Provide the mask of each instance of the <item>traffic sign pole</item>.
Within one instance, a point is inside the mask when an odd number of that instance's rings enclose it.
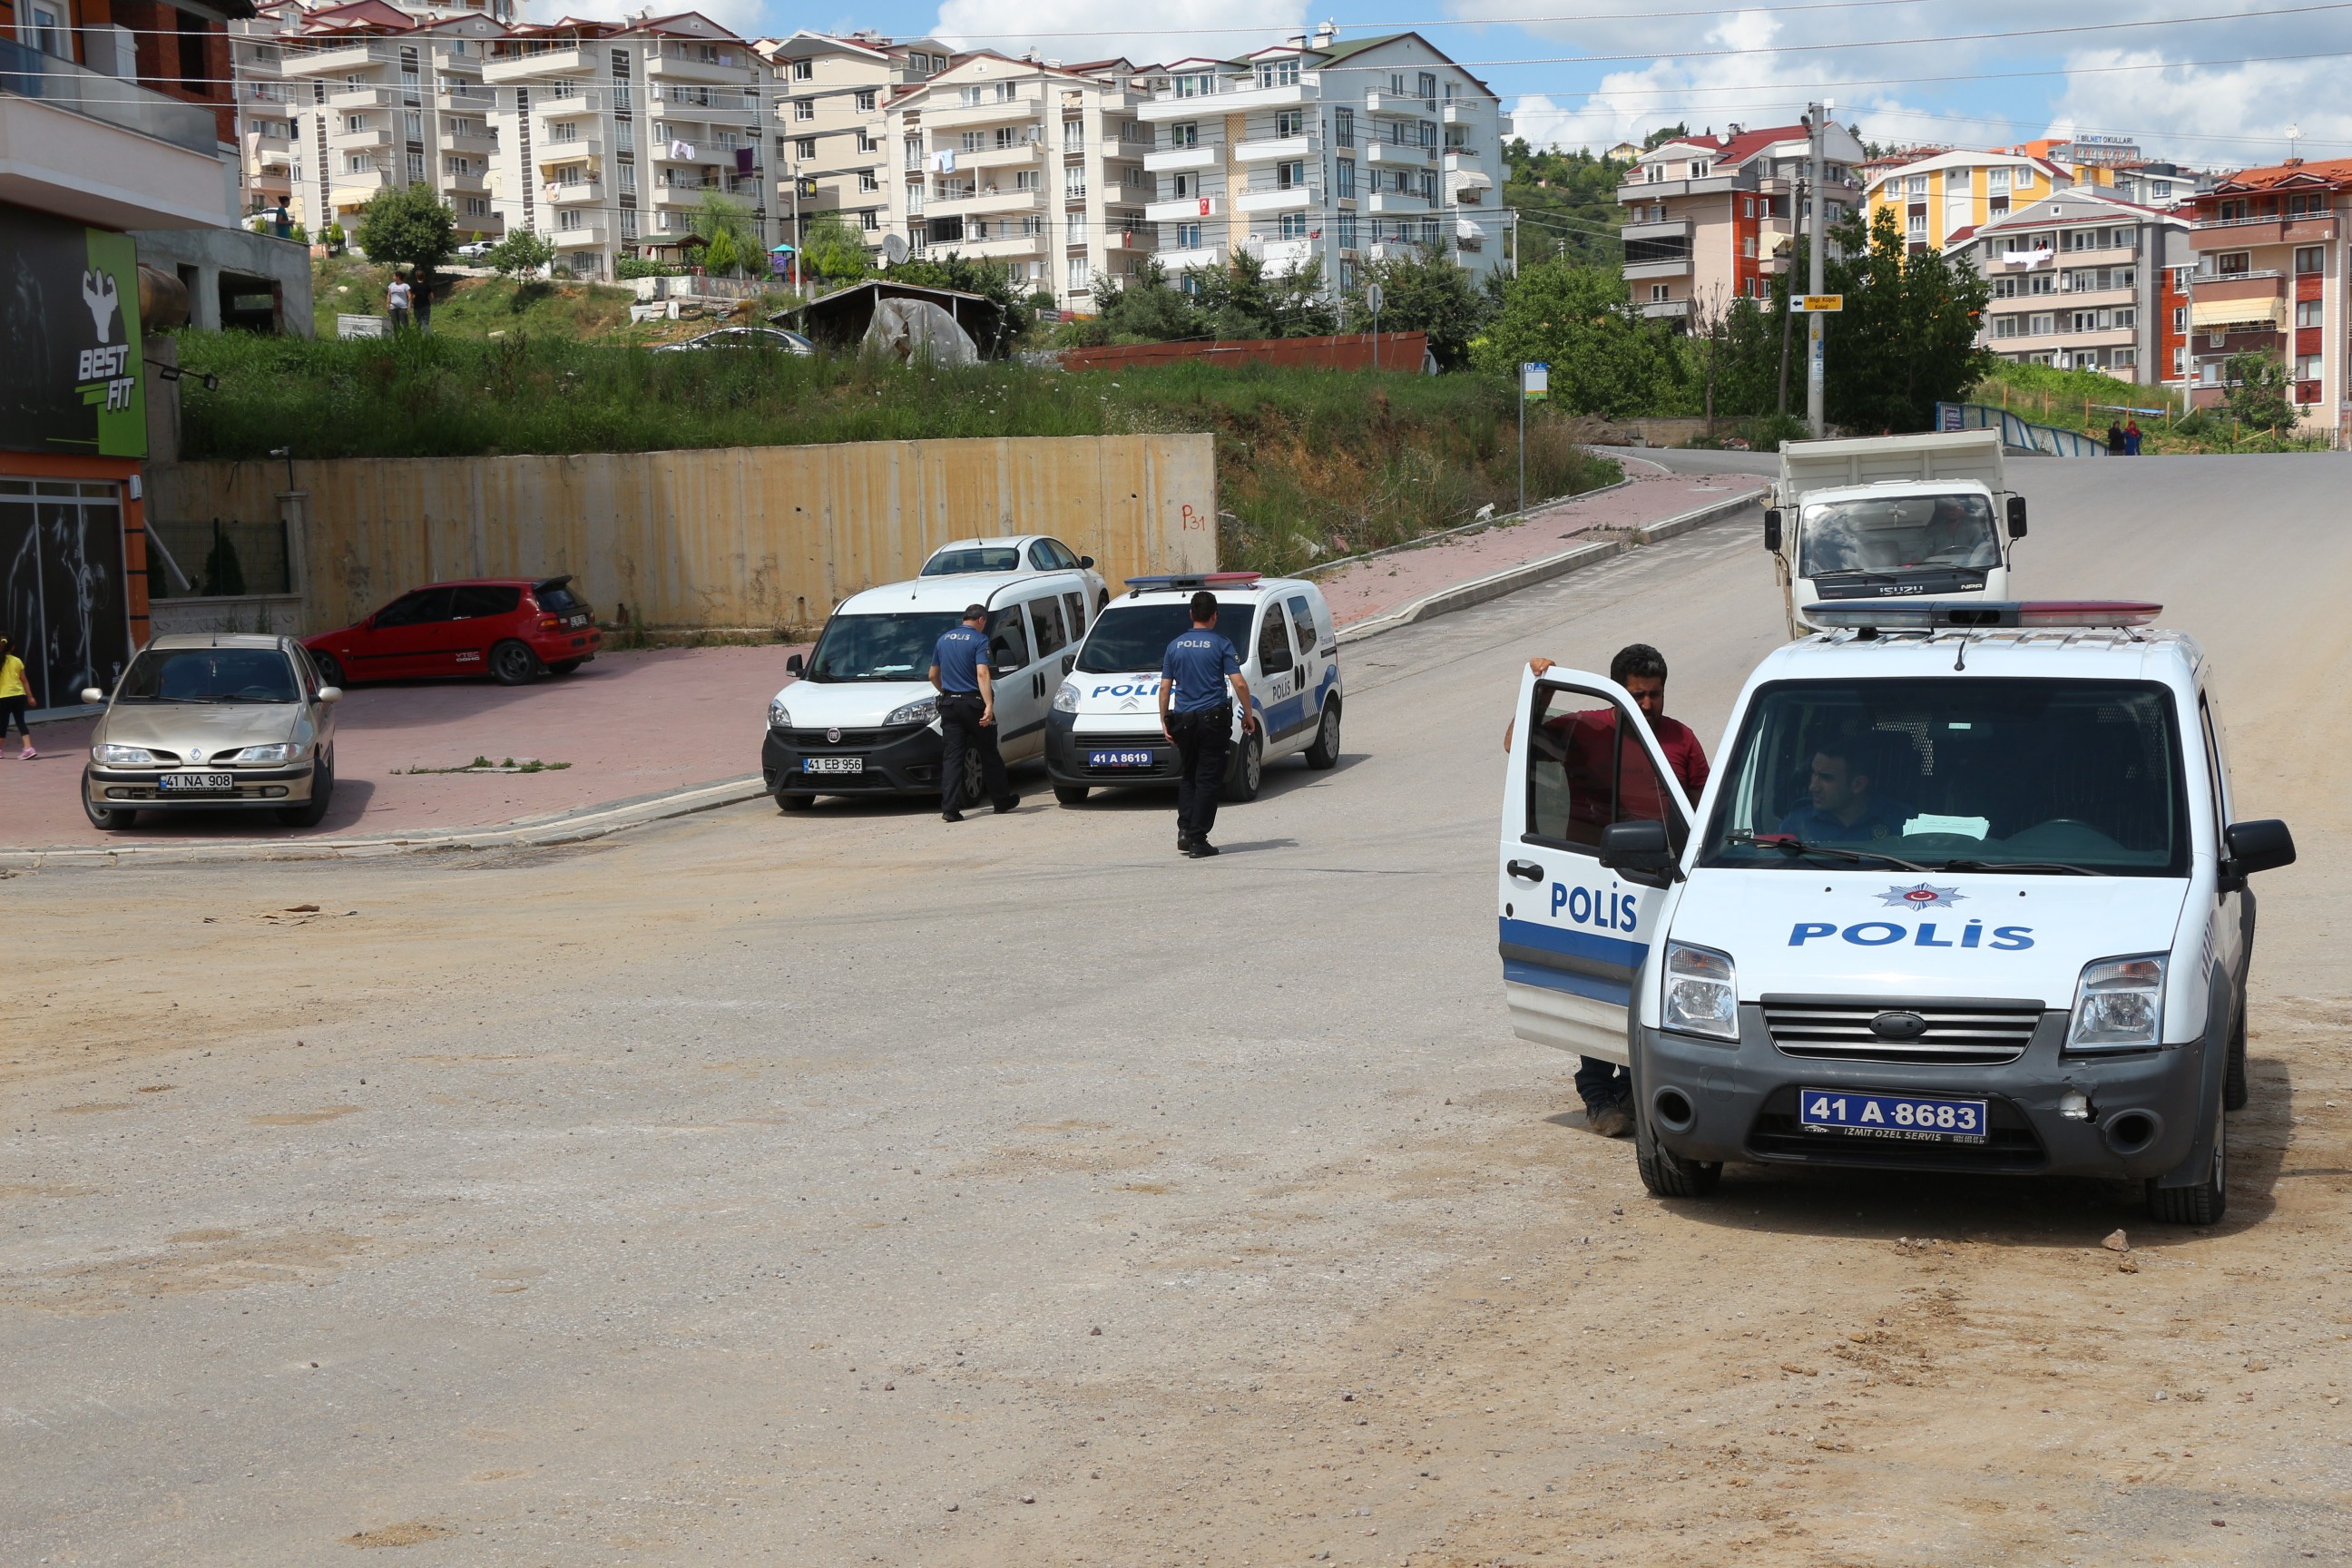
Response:
[[[1830,102],[1826,100],[1808,106],[1810,198],[1808,226],[1811,240],[1809,249],[1809,292],[1815,297],[1823,294],[1826,240],[1823,192],[1825,137]],[[1807,419],[1811,435],[1818,439],[1824,434],[1825,372],[1822,315],[1819,311],[1808,310]]]
[[[1526,460],[1525,440],[1527,406],[1529,402],[1549,399],[1549,362],[1526,362],[1521,364],[1518,405],[1518,512],[1523,518],[1527,510]]]

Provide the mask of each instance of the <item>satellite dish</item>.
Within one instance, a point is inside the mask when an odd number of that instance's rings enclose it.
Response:
[[[908,242],[899,234],[892,233],[885,236],[882,245],[883,254],[887,264],[894,266],[903,262],[909,253]]]

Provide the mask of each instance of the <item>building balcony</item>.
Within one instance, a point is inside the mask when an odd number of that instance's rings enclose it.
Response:
[[[339,123],[329,132],[330,147],[337,150],[374,148],[389,145],[394,139],[388,114],[373,120],[362,128],[354,130]]]
[[[2247,248],[2262,245],[2327,243],[2336,239],[2337,225],[2333,214],[2293,218],[2272,217],[2233,220],[2202,219],[2193,223],[2190,237],[2192,248],[2200,252]]]
[[[1172,283],[1183,271],[1195,268],[1206,269],[1222,267],[1225,260],[1225,253],[1221,246],[1201,246],[1183,249],[1160,249],[1158,255]]]
[[[2193,281],[2193,299],[2200,304],[2255,300],[2280,300],[2285,297],[2286,274],[2277,269],[2218,276],[2199,276]]]
[[[489,195],[489,175],[486,173],[453,173],[444,170],[439,177],[439,188],[444,194]]]
[[[1045,143],[1041,141],[1030,141],[1005,147],[990,147],[976,151],[956,150],[956,171],[1001,169],[1039,163],[1045,156]]]
[[[559,250],[566,250],[604,247],[608,242],[610,228],[604,221],[598,221],[577,227],[560,227],[549,237]]]
[[[1756,176],[1727,174],[1711,175],[1698,179],[1685,179],[1630,184],[1618,187],[1615,200],[1623,205],[1645,204],[1689,196],[1715,195],[1755,188]]]
[[[1136,109],[1137,117],[1148,124],[1243,113],[1257,110],[1298,106],[1320,95],[1317,88],[1304,80],[1297,83],[1268,88],[1250,87],[1202,96],[1186,97],[1158,97],[1140,102]]]
[[[1439,117],[1441,123],[1449,125],[1483,123],[1493,106],[1484,100],[1452,100],[1443,103]]]
[[[606,187],[601,179],[589,179],[562,183],[547,183],[541,186],[540,200],[551,205],[604,204]],[[445,175],[445,183],[471,178],[476,185],[465,188],[478,188],[482,176]]]
[[[1693,226],[1687,219],[1635,223],[1623,226],[1620,230],[1621,239],[1629,244],[1640,241],[1651,241],[1678,243],[1686,250],[1693,237]]]
[[[713,180],[707,183],[680,181],[676,183],[657,181],[649,185],[650,203],[656,207],[687,209],[698,208],[709,193],[717,192],[725,193],[727,187],[723,182]]]
[[[1366,196],[1360,203],[1361,210],[1374,214],[1426,214],[1432,210],[1432,204],[1418,194],[1384,191]]]
[[[719,47],[717,60],[704,60],[695,54],[673,52],[667,48],[646,60],[646,73],[649,80],[742,85],[753,81],[753,68],[760,63],[758,57],[746,50]]]
[[[1643,301],[1638,308],[1643,318],[1656,320],[1685,320],[1689,316],[1692,303],[1688,299]]]
[[[1038,121],[1044,109],[1043,100],[1033,94],[1023,94],[1007,100],[991,100],[976,104],[952,103],[923,110],[922,126],[928,131],[978,127],[1010,122]]]
[[[596,78],[599,67],[594,50],[577,47],[489,59],[484,62],[482,74],[485,83],[529,85],[538,81],[567,78]]]
[[[1416,240],[1391,239],[1375,242],[1370,246],[1367,254],[1370,260],[1376,261],[1418,260],[1424,255],[1424,247]]]
[[[1244,190],[1234,198],[1234,210],[1246,214],[1276,213],[1307,209],[1318,205],[1313,190],[1306,185]],[[1424,205],[1414,210],[1426,210]]]
[[[590,89],[552,96],[533,93],[530,110],[536,136],[540,125],[550,121],[604,114],[611,105],[610,96],[604,89]]]
[[[218,130],[213,111],[0,38],[0,199],[113,227],[202,226],[234,222],[236,195],[217,157]]]
[[[1272,277],[1286,276],[1302,269],[1314,259],[1318,242],[1305,237],[1264,239],[1257,247],[1264,266],[1265,276]]]
[[[1410,167],[1418,169],[1431,167],[1436,158],[1433,150],[1415,144],[1382,142],[1367,142],[1357,155],[1361,163],[1385,167]]]
[[[1234,161],[1245,163],[1252,163],[1302,160],[1314,155],[1316,150],[1309,136],[1302,135],[1244,141],[1234,145]]]
[[[292,162],[292,148],[289,141],[278,138],[257,138],[248,136],[248,159],[256,169],[261,171],[286,171]]]
[[[388,86],[345,86],[330,91],[326,100],[327,108],[336,111],[353,111],[394,107],[400,103],[402,93]],[[408,95],[421,100],[420,93]]]
[[[985,238],[975,237],[968,226],[965,238],[950,246],[967,256],[983,258],[1033,258],[1047,247],[1048,236],[1042,232],[1032,235],[993,235]]]
[[[1180,197],[1147,203],[1143,208],[1145,221],[1156,223],[1196,222],[1219,216],[1223,211],[1223,198],[1216,194]]]
[[[1363,105],[1365,112],[1374,115],[1419,119],[1433,116],[1437,111],[1437,100],[1379,90],[1366,92]]]
[[[1657,258],[1638,261],[1629,260],[1623,265],[1622,275],[1629,282],[1661,279],[1689,275],[1692,269],[1692,258],[1685,254],[1678,257]]]
[[[1145,170],[1155,173],[1202,170],[1219,166],[1221,148],[1216,143],[1200,143],[1150,152],[1143,154],[1142,163]]]
[[[1042,211],[1045,205],[1043,189],[983,188],[970,195],[942,198],[935,195],[928,202],[927,212],[933,216],[984,216],[1003,213],[1024,214]]]
[[[358,170],[339,167],[329,176],[332,205],[340,210],[362,205],[373,195],[395,185],[391,172],[382,166]]]
[[[279,69],[282,78],[301,78],[348,74],[397,62],[397,47],[388,40],[347,43],[320,49],[287,48],[282,55]]]
[[[458,134],[444,133],[438,141],[443,151],[486,157],[494,156],[499,145],[497,139],[486,132],[475,134]]]
[[[653,94],[646,108],[649,116],[665,121],[722,124],[731,128],[762,118],[762,108],[756,97],[730,89],[672,85]],[[810,122],[788,121],[790,126],[801,128],[793,133],[805,134],[814,128]]]
[[[534,163],[542,167],[589,159],[600,159],[604,155],[605,142],[600,136],[583,136],[566,140],[534,142]]]
[[[1476,150],[1468,146],[1458,145],[1445,147],[1442,153],[1442,167],[1448,174],[1476,174],[1483,177],[1487,177],[1482,154]]]
[[[494,90],[487,87],[469,83],[445,83],[437,97],[437,105],[442,111],[463,114],[488,114],[496,110],[497,96]]]

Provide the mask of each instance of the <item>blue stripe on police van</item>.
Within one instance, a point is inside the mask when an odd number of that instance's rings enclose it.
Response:
[[[1630,971],[1638,970],[1646,959],[1650,945],[1570,929],[1558,928],[1531,921],[1505,918],[1499,920],[1500,939],[1503,942],[1624,967]]]
[[[1614,1005],[1630,1007],[1631,989],[1627,983],[1556,969],[1522,961],[1504,960],[1504,976],[1507,982],[1523,984],[1560,992]]]

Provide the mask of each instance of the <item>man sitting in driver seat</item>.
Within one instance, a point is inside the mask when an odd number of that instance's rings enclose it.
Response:
[[[1796,837],[1805,843],[1833,844],[1857,843],[1901,836],[1908,810],[1878,798],[1873,767],[1864,746],[1856,741],[1832,737],[1817,745],[1811,765],[1808,805],[1790,813],[1780,825],[1779,833]]]

